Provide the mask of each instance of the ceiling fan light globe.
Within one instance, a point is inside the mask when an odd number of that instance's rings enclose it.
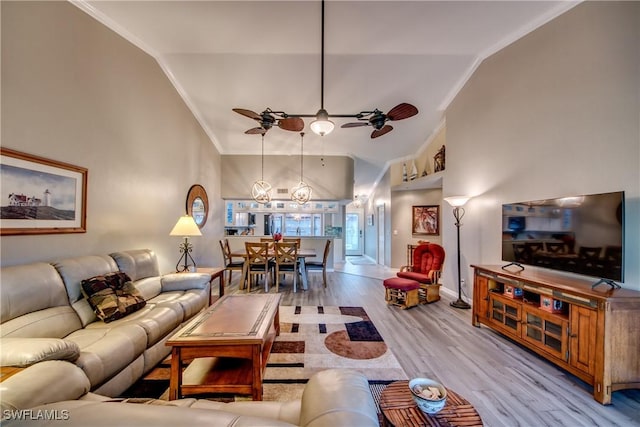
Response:
[[[316,115],[316,120],[310,123],[310,127],[312,131],[316,134],[320,136],[324,136],[332,132],[335,126],[333,122],[329,120],[327,111],[321,108]]]

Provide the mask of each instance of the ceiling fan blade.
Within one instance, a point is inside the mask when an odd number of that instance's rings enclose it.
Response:
[[[353,122],[347,123],[342,125],[341,128],[349,128],[358,127],[367,126],[370,124],[366,121],[361,121],[363,122]]]
[[[251,134],[249,135],[258,134],[264,134],[268,131],[267,130],[261,127],[258,127],[250,129],[246,131],[245,130],[245,134]]]
[[[255,112],[250,110],[238,108],[233,108],[232,110],[237,113],[255,120],[261,120],[261,116]]]
[[[410,104],[406,103],[401,103],[389,111],[387,115],[387,119],[394,121],[405,119],[413,116],[418,113],[418,109],[414,106]]]
[[[384,135],[394,129],[393,128],[393,127],[389,125],[386,125],[379,130],[374,130],[371,135],[372,140],[373,139],[381,136]]]
[[[298,132],[303,130],[304,126],[304,122],[301,118],[297,117],[291,117],[282,119],[278,120],[278,125],[282,130],[293,131]]]

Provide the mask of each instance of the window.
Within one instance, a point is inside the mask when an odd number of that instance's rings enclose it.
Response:
[[[276,231],[280,230],[286,236],[323,236],[322,214],[298,213],[287,213],[285,214],[273,214],[273,230]]]

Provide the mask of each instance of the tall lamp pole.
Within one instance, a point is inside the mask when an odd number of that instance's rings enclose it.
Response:
[[[465,213],[465,211],[463,207],[470,198],[466,196],[455,196],[451,197],[448,197],[443,200],[447,201],[453,208],[453,214],[456,221],[455,225],[457,229],[457,263],[458,295],[458,299],[450,304],[452,307],[462,309],[471,309],[470,305],[462,299],[462,289],[460,247],[460,228],[462,225],[461,220]]]

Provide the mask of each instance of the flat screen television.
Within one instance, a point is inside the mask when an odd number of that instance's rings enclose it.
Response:
[[[624,191],[513,203],[502,204],[502,260],[511,264],[536,266],[590,276],[606,281],[623,282]]]

